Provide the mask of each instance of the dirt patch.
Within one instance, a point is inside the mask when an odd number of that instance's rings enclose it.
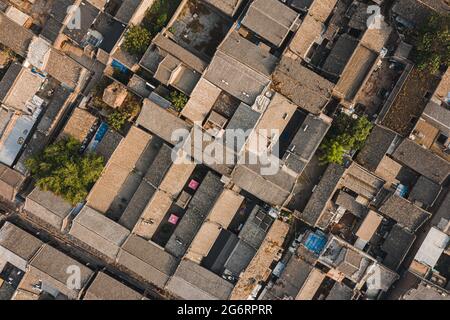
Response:
[[[420,71],[415,67],[411,72],[403,87],[400,91],[389,111],[387,113],[382,122],[382,124],[403,136],[408,136],[414,127],[418,119],[421,115],[432,94],[439,83],[439,79],[435,76],[429,73]]]

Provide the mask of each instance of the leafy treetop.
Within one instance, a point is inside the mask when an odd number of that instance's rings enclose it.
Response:
[[[95,181],[99,178],[104,166],[103,158],[90,153],[83,155],[80,154],[81,143],[73,137],[68,137],[48,146],[39,154],[27,160],[26,165],[29,170],[36,181],[36,186],[46,191],[50,191],[62,197],[73,205],[84,200]]]
[[[443,15],[433,14],[428,21],[420,30],[418,36],[418,41],[415,54],[415,59],[419,69],[428,71],[436,75],[442,65],[446,66],[450,65],[450,34],[449,30],[450,24],[450,15]]]
[[[334,121],[330,130],[320,147],[322,154],[320,160],[324,163],[333,163],[342,164],[343,162],[344,155],[352,150],[357,151],[363,146],[373,126],[366,116],[359,117],[355,119],[344,113],[340,113]]]

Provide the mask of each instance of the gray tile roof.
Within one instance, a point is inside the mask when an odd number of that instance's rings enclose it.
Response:
[[[62,227],[64,219],[69,215],[72,209],[72,205],[64,200],[64,199],[58,196],[49,191],[44,191],[36,187],[27,197],[25,203],[24,210],[40,219],[49,224],[59,229]]]
[[[43,116],[38,125],[37,130],[47,135],[53,124],[58,114],[59,113],[69,97],[71,93],[69,90],[59,85],[55,90],[53,94],[52,98],[45,108]]]
[[[319,183],[314,191],[300,217],[304,221],[313,227],[317,223],[327,203],[332,196],[337,186],[337,185],[345,171],[345,168],[339,165],[334,164],[330,164],[327,168]]]
[[[225,263],[225,269],[233,275],[233,276],[238,277],[244,270],[248,265],[255,255],[257,251],[243,240],[239,240],[238,242]]]
[[[43,244],[44,243],[32,235],[9,222],[6,222],[0,230],[0,246],[8,250],[14,254],[27,261],[29,261]]]
[[[64,294],[70,296],[70,298],[75,299],[80,289],[73,289],[68,287],[67,284],[72,273],[66,271],[72,266],[77,266],[80,270],[80,279],[81,289],[85,286],[94,272],[79,262],[47,244],[45,244],[33,258],[30,263],[31,268],[33,273],[37,274],[37,275],[43,283],[43,287],[47,286],[55,288]]]
[[[432,124],[437,128],[448,136],[450,136],[450,109],[445,107],[444,105],[440,105],[434,102],[435,101],[430,101],[427,105],[422,115],[422,117]]]
[[[361,204],[357,202],[355,198],[346,192],[341,190],[340,190],[335,202],[338,206],[342,206],[343,207],[350,212],[358,217],[362,218],[366,215],[368,211],[368,207]]]
[[[421,175],[413,187],[408,197],[411,202],[418,201],[422,203],[426,206],[431,206],[437,197],[441,189],[441,187],[435,183]]]
[[[22,65],[16,62],[11,64],[6,72],[0,82],[0,103],[5,98],[9,90],[10,90],[19,74],[22,69]]]
[[[374,172],[390,147],[397,135],[393,132],[387,129],[383,128],[379,126],[374,126],[364,146],[358,154],[356,158],[357,162],[370,171]]]
[[[295,299],[297,295],[313,269],[313,267],[302,259],[296,255],[293,255],[288,262],[280,277],[276,281],[272,288],[269,289],[271,299],[283,299],[288,298]]]
[[[396,271],[400,266],[413,243],[416,238],[414,234],[397,224],[396,223],[385,240],[382,245],[381,248],[386,254],[382,262],[384,265],[394,271]]]
[[[178,263],[177,259],[154,244],[136,235],[132,234],[121,247],[116,262],[126,268],[144,280],[157,286],[163,288],[170,276],[174,273]]]
[[[233,288],[233,285],[217,275],[195,263],[188,260],[183,260],[178,267],[176,272],[167,285],[166,289],[173,294],[180,298],[190,300],[227,300]]]
[[[145,174],[144,179],[154,187],[158,187],[162,181],[165,175],[171,166],[172,164],[172,148],[167,145],[168,144],[163,144],[155,158]]]
[[[220,177],[213,173],[208,172],[189,203],[188,208],[165,247],[167,251],[176,257],[181,258],[185,253],[205,219],[210,210],[223,189],[223,185],[220,179]]]
[[[347,286],[339,282],[335,282],[328,295],[325,300],[351,300],[354,291]]]
[[[114,152],[123,138],[121,134],[116,131],[112,129],[108,129],[108,130],[103,138],[98,144],[95,150],[96,153],[104,158],[105,162],[107,162]]]
[[[134,194],[120,218],[119,223],[127,229],[132,230],[138,221],[145,208],[155,192],[156,192],[156,189],[144,180],[143,180]]]
[[[49,18],[44,25],[42,30],[39,36],[47,40],[51,43],[55,42],[60,32],[63,27],[63,24],[51,16]]]
[[[409,229],[410,231],[415,232],[424,222],[430,218],[431,214],[428,212],[416,206],[407,200],[399,196],[393,194],[380,206],[379,211],[383,214],[391,218],[399,224]]]
[[[117,19],[125,23],[128,23],[137,9],[140,4],[141,4],[142,0],[123,0],[120,7],[118,10],[115,15],[116,19]]]
[[[241,188],[252,194],[258,198],[270,204],[277,205],[282,205],[288,198],[297,178],[284,170],[278,170],[276,174],[270,175],[264,174],[263,168],[268,168],[260,164],[253,164],[237,165],[232,174],[232,181]],[[246,155],[246,159],[248,159],[248,155]]]
[[[177,143],[177,141],[172,141],[172,134],[177,130],[185,130],[190,131],[191,127],[184,121],[168,111],[164,109],[158,105],[147,99],[145,99],[142,108],[141,112],[136,122],[136,124],[141,126],[145,128],[161,138],[167,142],[173,144]]]
[[[269,77],[275,69],[278,59],[267,50],[265,50],[244,38],[240,36],[237,31],[232,31],[217,49],[248,67],[260,73]]]
[[[272,224],[274,220],[271,216],[260,207],[256,205],[249,216],[246,221],[244,225],[239,233],[239,238],[241,239],[251,246],[256,250],[258,250],[265,238],[269,229]]]
[[[272,88],[283,95],[302,108],[311,113],[315,114],[319,114],[325,106],[331,97],[331,92],[334,86],[334,84],[307,68],[303,66],[298,62],[284,56],[276,70],[272,76]]]
[[[412,141],[408,139],[404,139],[397,149],[393,152],[393,158],[436,183],[438,184],[442,184],[450,174],[450,163]]]
[[[263,74],[248,66],[243,62],[237,60],[233,57],[224,52],[222,52],[219,48],[204,75],[205,79],[209,81],[218,87],[249,105],[252,105],[258,96],[270,82],[269,76]],[[240,44],[244,43],[248,40],[241,40]]]
[[[308,115],[295,135],[289,146],[288,151],[284,157],[286,165],[299,174],[300,174],[309,162],[317,150],[319,146],[329,129],[331,125],[319,117],[309,114]],[[294,164],[299,160],[302,164],[299,166]]]
[[[128,230],[104,215],[85,205],[73,221],[69,234],[107,257],[111,259],[115,259],[120,247],[125,241],[129,234]]]
[[[24,56],[26,55],[29,45],[34,36],[32,32],[8,18],[3,12],[0,12],[0,30],[3,30],[0,33],[0,43],[8,47],[19,55]]]
[[[50,15],[56,20],[62,23],[64,20],[67,14],[68,7],[74,4],[76,0],[55,0],[50,10]]]
[[[358,40],[347,34],[344,34],[339,37],[337,41],[333,47],[322,68],[327,72],[332,75],[339,76],[341,75],[351,56],[356,48],[358,44]]]
[[[63,33],[76,42],[76,43],[81,44],[89,29],[99,14],[100,11],[90,3],[82,1],[78,8],[79,8],[80,21],[80,25],[75,28],[69,28],[68,26],[64,29]]]
[[[140,300],[144,297],[139,293],[117,280],[102,272],[98,272],[93,281],[88,287],[84,296],[82,300]]]
[[[242,22],[243,25],[270,42],[276,46],[280,46],[290,31],[294,29],[294,25],[297,21],[298,15],[295,11],[277,0],[254,0],[251,4]]]

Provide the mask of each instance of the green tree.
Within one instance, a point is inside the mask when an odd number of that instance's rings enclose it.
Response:
[[[103,158],[90,153],[83,155],[80,154],[81,143],[73,137],[68,137],[48,146],[39,154],[27,160],[26,165],[29,170],[36,181],[36,186],[44,190],[52,192],[62,197],[73,205],[84,200],[95,181],[99,178],[104,166]]]
[[[322,154],[319,160],[323,163],[333,163],[342,164],[345,154],[353,150],[356,151],[363,147],[364,144],[372,129],[373,125],[366,116],[359,117],[355,119],[344,113],[340,113],[334,121],[332,127],[322,143],[320,147]]]
[[[126,32],[124,41],[122,46],[128,53],[139,55],[144,53],[149,45],[151,40],[151,35],[149,31],[145,28],[141,26],[135,25],[137,26],[131,26],[127,32]]]
[[[176,91],[172,91],[169,95],[168,99],[172,104],[173,108],[179,112],[182,110],[188,101],[188,97],[184,94],[180,92]]]
[[[125,123],[132,118],[138,115],[140,110],[140,103],[133,98],[127,98],[122,107],[116,109],[109,115],[107,119],[107,123],[116,130],[120,131]]]
[[[428,22],[419,30],[418,39],[415,55],[415,60],[419,69],[428,71],[434,74],[438,72],[441,66],[442,65],[450,65],[450,34],[449,30],[450,24],[450,15],[441,15],[435,14],[430,17]]]
[[[349,151],[343,144],[336,140],[325,140],[321,146],[321,150],[323,151],[323,156],[319,159],[323,163],[333,163],[342,164],[344,155]]]

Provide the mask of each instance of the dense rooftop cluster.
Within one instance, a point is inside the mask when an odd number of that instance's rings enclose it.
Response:
[[[62,299],[139,300],[168,298],[202,300],[297,300],[450,299],[450,72],[441,45],[448,34],[450,8],[446,1],[430,0],[185,0],[53,0],[19,1],[0,0],[0,299]],[[80,270],[79,286],[71,286],[70,269]],[[368,7],[377,5],[386,16],[374,18]],[[227,132],[248,132],[236,141]],[[247,160],[266,153],[268,158],[252,162]],[[199,145],[195,137],[200,132],[204,138]],[[423,29],[431,20],[433,28]]]

